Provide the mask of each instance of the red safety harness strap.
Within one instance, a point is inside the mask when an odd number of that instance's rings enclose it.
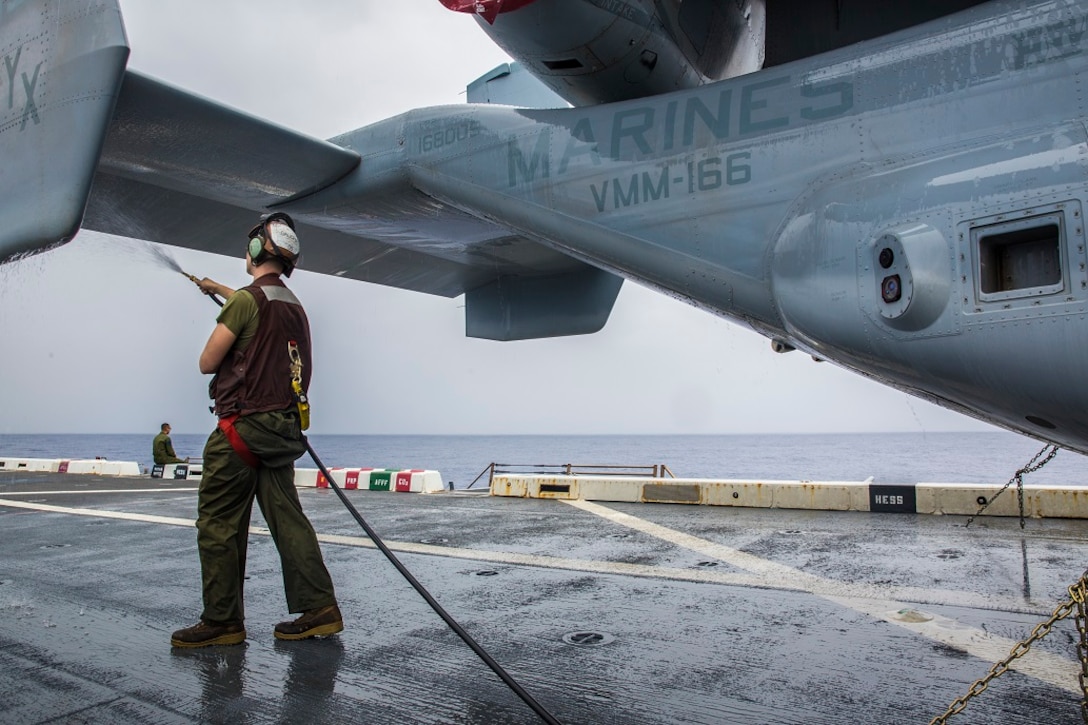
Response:
[[[218,427],[224,434],[236,453],[246,464],[252,468],[260,468],[260,461],[250,450],[235,428],[234,423],[238,419],[239,415],[234,415],[220,418],[218,422]]]

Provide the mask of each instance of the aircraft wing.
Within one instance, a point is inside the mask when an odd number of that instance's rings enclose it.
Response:
[[[0,151],[5,159],[0,188],[0,261],[69,240],[79,227],[234,256],[245,241],[238,236],[260,213],[277,208],[294,214],[304,239],[303,269],[451,297],[466,293],[466,328],[471,336],[511,339],[594,332],[605,323],[620,285],[619,278],[568,255],[560,237],[535,234],[534,226],[506,227],[516,203],[495,214],[488,203],[466,202],[471,194],[447,193],[440,199],[409,161],[398,165],[383,162],[405,154],[405,136],[359,134],[328,142],[282,128],[125,69],[128,50],[117,0],[27,0],[1,6],[0,40],[8,40],[5,64],[10,109],[0,120]],[[732,27],[722,14],[733,6],[714,0],[664,5],[662,28]],[[627,79],[661,77],[669,61],[653,52],[640,54]],[[758,46],[738,45],[743,70],[757,68]],[[582,72],[572,59],[542,62],[551,73]],[[509,28],[511,45],[520,47],[527,41],[516,24]],[[465,162],[458,176],[486,173]],[[428,120],[407,114],[417,134]],[[471,114],[455,110],[444,117],[460,129],[458,116]],[[617,85],[606,72],[599,80],[611,89]],[[581,11],[598,14],[603,8],[582,4]],[[41,36],[50,42],[26,43],[19,39]],[[495,159],[500,170],[517,159]],[[806,50],[792,49],[777,56],[803,55]],[[607,96],[586,91],[598,103]],[[571,24],[551,24],[556,33]],[[663,72],[645,75],[661,63]],[[503,18],[490,27],[502,30]]]
[[[330,186],[357,167],[361,158],[353,151],[263,121],[131,71],[126,71],[92,186],[83,224],[86,229],[228,255],[240,255],[245,243],[244,234],[262,211]],[[469,271],[443,260],[430,260],[412,251],[303,223],[300,230],[306,246],[303,262],[308,270],[364,277],[369,281],[450,296],[462,293],[475,281]]]
[[[83,226],[97,231],[229,255],[239,255],[245,244],[244,233],[262,211],[297,200],[333,185],[359,166],[360,156],[351,150],[268,123],[132,71],[127,70],[96,172]],[[573,270],[577,263],[455,209],[439,209],[433,200],[435,222],[398,225],[376,220],[369,225],[331,228],[320,219],[300,220],[305,247],[303,261],[305,269],[446,296],[456,296],[495,278],[495,272],[514,273],[523,262],[527,272]],[[398,239],[407,244],[417,237],[430,239],[437,248],[444,242],[482,245],[475,255],[478,260],[441,258],[391,243]],[[504,249],[501,255],[487,253],[487,243]]]
[[[404,120],[383,123],[384,134],[357,133],[330,143],[274,125],[126,69],[128,46],[117,0],[24,0],[0,3],[0,53],[4,54],[0,115],[0,262],[39,252],[71,239],[81,228],[241,257],[245,233],[262,213],[276,208],[294,215],[303,240],[302,269],[446,296],[466,295],[466,333],[474,337],[516,339],[596,332],[607,320],[621,280],[540,243],[467,205],[440,201],[422,192],[408,164],[384,162],[404,159]]]

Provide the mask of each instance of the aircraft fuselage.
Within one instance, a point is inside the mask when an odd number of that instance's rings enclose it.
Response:
[[[1088,142],[1077,78],[1088,67],[1088,3],[1044,2],[1029,6],[993,4],[883,39],[689,91],[594,108],[542,111],[489,107],[439,108],[413,112],[335,140],[364,156],[358,173],[333,189],[301,202],[296,211],[318,206],[327,214],[354,217],[353,193],[410,185],[429,197],[401,203],[406,218],[439,201],[741,323],[775,340],[779,349],[795,348],[975,417],[1088,453],[1088,388],[1080,380],[1081,362],[1088,358],[1088,275],[1083,226]],[[375,147],[399,152],[368,155]]]

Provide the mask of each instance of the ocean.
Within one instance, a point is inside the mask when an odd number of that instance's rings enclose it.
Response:
[[[474,487],[486,487],[488,466],[492,463],[535,466],[582,465],[631,466],[667,465],[677,478],[858,481],[872,477],[876,483],[959,482],[1005,484],[1043,448],[1043,443],[1011,433],[997,431],[965,433],[900,433],[759,435],[311,435],[313,449],[327,467],[417,468],[437,471],[457,488],[467,488],[482,474]],[[0,435],[0,457],[66,458],[71,459],[102,458],[136,462],[150,468],[153,432],[142,434]],[[1043,469],[1024,476],[1025,483],[1088,485],[1088,458],[1062,449]],[[200,457],[205,435],[175,434],[171,437],[178,456]],[[316,468],[307,454],[296,464],[302,468]]]

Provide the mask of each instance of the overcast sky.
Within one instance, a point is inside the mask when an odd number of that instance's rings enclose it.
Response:
[[[757,334],[627,282],[605,329],[596,335],[504,344],[464,338],[463,299],[450,300],[298,271],[290,282],[308,309],[314,337],[313,433],[728,433],[993,430],[988,426],[881,386],[797,352],[780,356]],[[436,0],[291,0],[120,0],[132,49],[130,67],[228,105],[323,139],[417,107],[463,102],[465,84],[508,59],[466,15],[449,12]],[[197,359],[218,310],[185,279],[155,263],[146,244],[85,232],[59,250],[0,267],[0,374],[5,394],[0,433],[153,433],[167,419],[178,433],[203,433],[214,425]],[[247,283],[243,261],[164,246],[186,271],[237,286]]]

